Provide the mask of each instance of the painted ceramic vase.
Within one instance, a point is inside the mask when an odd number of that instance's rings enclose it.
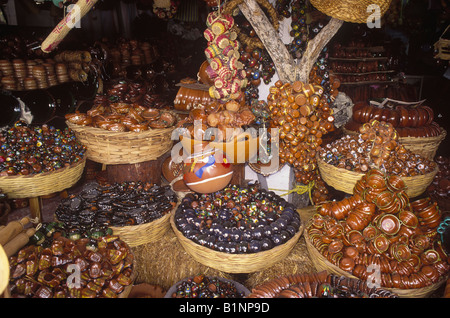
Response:
[[[227,186],[231,180],[233,173],[233,169],[226,156],[223,152],[215,151],[205,151],[195,154],[195,153],[186,159],[184,165],[184,176],[183,176],[185,184],[193,191],[200,193],[212,193],[221,190]]]

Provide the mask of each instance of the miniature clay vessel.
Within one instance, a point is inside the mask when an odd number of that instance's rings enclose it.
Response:
[[[221,190],[227,186],[232,179],[233,171],[232,166],[227,159],[225,154],[221,152],[206,151],[194,154],[185,160],[184,169],[184,180],[186,185],[193,191],[200,193],[212,193]]]

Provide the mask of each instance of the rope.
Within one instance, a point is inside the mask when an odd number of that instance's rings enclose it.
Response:
[[[287,190],[283,189],[279,189],[269,188],[269,190],[278,191],[282,191],[286,192],[282,194],[279,196],[283,196],[288,195],[295,192],[296,193],[300,195],[304,194],[304,193],[308,192],[308,194],[311,204],[314,205],[314,203],[312,197],[312,190],[314,189],[315,183],[314,181],[310,181],[307,185],[301,185],[297,184],[293,189]]]

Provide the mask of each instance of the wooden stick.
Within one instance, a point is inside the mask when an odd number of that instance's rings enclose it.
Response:
[[[48,53],[54,50],[59,44],[67,35],[74,25],[74,21],[79,21],[94,6],[98,0],[79,0],[72,9],[58,24],[41,44],[41,51]]]
[[[25,225],[29,223],[30,222],[30,218],[29,217],[25,217],[18,221],[12,221],[7,224],[4,228],[0,229],[0,245],[4,245],[14,238],[16,236],[23,231]]]
[[[29,198],[29,206],[31,215],[33,219],[37,219],[37,222],[41,222],[42,220],[42,212],[41,214],[42,208],[42,199],[39,197],[32,197],[34,198]]]
[[[36,232],[36,228],[30,228],[20,233],[10,241],[6,244],[3,247],[5,252],[8,258],[9,257],[15,255],[18,251],[28,243],[31,236]]]

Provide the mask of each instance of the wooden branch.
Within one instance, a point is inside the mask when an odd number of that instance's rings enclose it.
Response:
[[[331,19],[328,23],[309,43],[300,61],[296,65],[295,61],[288,51],[285,44],[282,41],[278,33],[273,27],[271,23],[255,0],[244,0],[239,6],[239,8],[254,29],[273,61],[278,74],[279,79],[284,82],[293,82],[297,80],[305,82],[309,82],[309,75],[319,55],[327,44],[343,24],[344,21],[334,18]]]
[[[243,3],[239,4],[239,8],[254,29],[273,61],[280,80],[284,82],[294,82],[296,73],[295,68],[296,65],[294,60],[289,53],[285,45],[282,41],[277,31],[273,27],[271,23],[255,0],[245,0]]]
[[[312,69],[314,64],[318,58],[320,54],[324,48],[331,39],[337,32],[343,24],[344,21],[334,18],[332,18],[328,23],[313,39],[309,41],[306,49],[296,69],[295,79],[304,82],[309,82],[309,75]]]

